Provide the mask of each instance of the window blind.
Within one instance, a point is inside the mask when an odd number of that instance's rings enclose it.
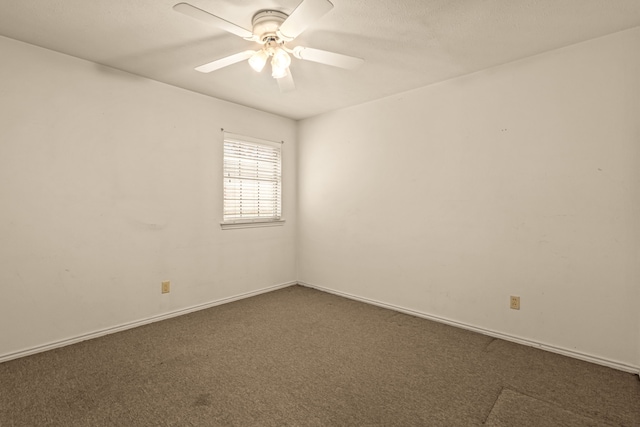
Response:
[[[224,137],[224,163],[223,167],[224,179],[224,222],[234,223],[279,220],[281,216],[281,143],[272,142],[225,132]]]

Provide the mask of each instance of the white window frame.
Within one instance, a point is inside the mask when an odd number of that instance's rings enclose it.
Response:
[[[272,226],[283,225],[285,221],[282,217],[282,142],[276,142],[223,131],[223,220],[220,226],[225,229]],[[266,188],[271,200],[267,200],[265,208],[266,213],[260,212],[260,188]],[[249,208],[244,213],[242,195],[237,194],[243,190],[243,182],[248,191],[248,201]],[[251,185],[252,182],[261,183],[257,185]],[[275,191],[275,200],[272,199]]]

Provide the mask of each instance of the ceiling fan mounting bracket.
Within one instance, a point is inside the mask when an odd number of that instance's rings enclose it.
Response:
[[[265,43],[276,41],[280,44],[284,42],[277,33],[280,26],[288,17],[286,13],[274,10],[260,10],[252,17],[253,34],[257,36],[260,42]]]

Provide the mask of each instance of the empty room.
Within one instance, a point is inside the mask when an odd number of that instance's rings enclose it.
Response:
[[[640,1],[636,0],[242,0],[7,0],[0,5],[0,426],[352,426],[639,426],[640,419]]]

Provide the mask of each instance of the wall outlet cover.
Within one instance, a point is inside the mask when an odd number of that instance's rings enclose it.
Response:
[[[163,281],[162,284],[161,291],[164,295],[164,293],[169,293],[170,291],[170,281]]]

